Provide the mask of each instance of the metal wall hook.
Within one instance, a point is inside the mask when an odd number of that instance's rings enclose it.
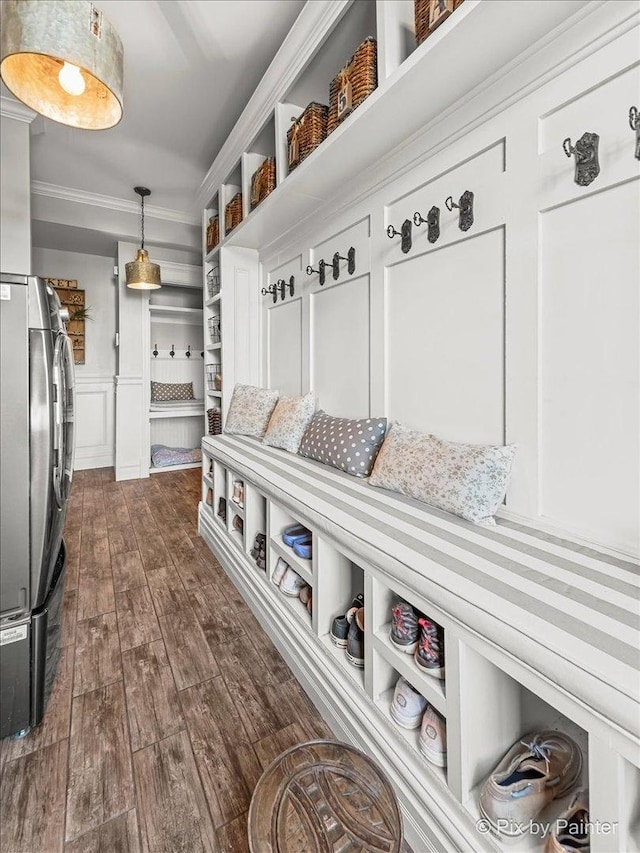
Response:
[[[599,134],[586,131],[574,146],[569,136],[561,143],[565,154],[569,159],[573,154],[575,161],[574,179],[575,183],[581,186],[588,186],[598,175],[600,171],[598,156]]]
[[[316,271],[310,264],[306,268],[306,274],[310,276],[315,273],[317,273],[319,277],[319,282],[322,287],[325,283],[326,269],[327,264],[322,258],[318,262],[318,268]]]
[[[459,226],[460,230],[465,231],[469,230],[474,221],[474,214],[473,210],[474,200],[474,195],[472,191],[465,190],[461,196],[458,203],[454,202],[452,196],[447,197],[445,204],[446,208],[451,212],[455,208],[459,210]]]
[[[631,129],[635,131],[636,135],[635,158],[640,160],[640,114],[636,106],[631,106],[629,110],[629,122]]]
[[[276,284],[276,288],[278,288],[280,292],[280,297],[284,302],[285,296],[285,291],[289,288],[289,295],[292,296],[294,295],[294,284],[295,280],[293,274],[290,278],[289,282],[287,282],[283,279],[279,279]]]
[[[395,236],[401,236],[401,251],[406,254],[411,250],[412,244],[412,224],[411,220],[407,219],[402,223],[401,231],[397,231],[393,225],[389,225],[386,230],[387,236],[392,239]]]
[[[175,355],[175,346],[176,345],[172,344],[172,347],[169,353],[169,354],[172,359]]]
[[[191,355],[191,346],[189,345],[187,345],[187,350],[185,354],[187,359],[190,359]]]
[[[417,211],[413,214],[413,222],[416,227],[418,227],[424,223],[426,223],[428,227],[428,241],[435,244],[440,234],[440,226],[439,221],[440,215],[440,211],[438,207],[434,205],[429,211],[426,218],[423,218],[421,214]]]
[[[154,349],[152,352],[154,358],[157,358],[159,354],[158,348],[157,347],[157,343],[154,344]]]
[[[202,359],[204,359],[204,351],[200,351],[202,352],[200,354]]]
[[[340,260],[344,260],[348,262],[347,268],[349,275],[353,275],[355,271],[355,247],[350,247],[347,256],[341,256],[338,251],[334,255],[332,260],[333,274],[334,281],[338,279],[340,274]]]
[[[268,288],[262,288],[261,293],[263,296],[268,295],[272,295],[273,303],[277,302],[277,291],[278,285],[274,283],[271,283]]]

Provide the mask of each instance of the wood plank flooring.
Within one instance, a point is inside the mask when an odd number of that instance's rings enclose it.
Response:
[[[332,735],[197,532],[196,511],[200,488],[200,470],[160,474],[146,480],[115,483],[112,468],[76,473],[65,532],[68,555],[61,657],[55,688],[42,725],[22,740],[6,739],[0,743],[0,851],[8,853],[247,853],[246,819],[252,791],[263,769],[286,748],[302,741]]]

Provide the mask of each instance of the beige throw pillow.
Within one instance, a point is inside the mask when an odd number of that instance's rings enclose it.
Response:
[[[516,445],[502,446],[485,446],[449,442],[428,434],[410,430],[396,423],[389,432],[378,455],[370,480],[371,485],[396,491],[485,526],[495,526],[494,516],[505,496],[516,449]]]
[[[315,412],[315,397],[313,392],[301,397],[281,397],[278,401],[272,414],[263,441],[265,445],[283,449],[293,453],[297,453],[304,433]]]
[[[224,432],[230,434],[244,435],[262,438],[266,430],[272,413],[278,399],[278,391],[258,388],[258,387],[236,384],[233,393],[226,420]]]

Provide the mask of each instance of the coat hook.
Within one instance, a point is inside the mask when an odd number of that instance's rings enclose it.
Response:
[[[636,135],[635,158],[640,160],[640,114],[636,106],[631,106],[629,110],[629,122],[631,129],[635,131]]]
[[[474,196],[473,191],[465,190],[461,196],[458,203],[454,202],[452,196],[447,197],[445,201],[445,205],[450,212],[455,208],[459,210],[459,229],[466,232],[472,225],[474,221]]]
[[[175,346],[176,345],[172,344],[172,347],[169,353],[169,354],[172,359],[175,355]]]
[[[563,150],[568,158],[574,155],[575,161],[574,182],[580,186],[588,186],[598,175],[600,171],[598,156],[599,134],[586,131],[574,146],[568,136],[562,143]]]
[[[395,236],[401,236],[401,251],[406,254],[411,250],[412,244],[412,221],[406,218],[401,227],[401,231],[397,231],[393,225],[389,225],[386,230],[387,236],[392,239]]]
[[[289,288],[289,295],[292,296],[294,295],[294,284],[295,280],[293,274],[290,278],[289,282],[287,282],[283,279],[279,279],[276,286],[280,291],[281,300],[285,300],[285,291]]]
[[[338,279],[340,274],[340,269],[339,264],[340,260],[345,260],[349,263],[347,268],[349,275],[353,275],[355,271],[355,247],[350,247],[347,256],[341,256],[338,251],[334,255],[332,260],[333,274],[334,281]]]
[[[318,262],[318,268],[316,271],[310,264],[306,268],[306,272],[308,276],[310,276],[315,273],[317,273],[319,277],[319,282],[320,286],[323,286],[325,282],[325,277],[326,273],[325,268],[327,266],[326,262],[322,258]]]
[[[413,222],[416,227],[418,227],[424,223],[426,223],[428,227],[428,241],[431,243],[435,243],[440,235],[440,211],[438,207],[434,205],[429,211],[426,218],[423,218],[419,212],[415,211],[413,218]]]
[[[277,286],[275,283],[271,283],[268,288],[262,288],[261,293],[263,296],[271,294],[273,299],[273,303],[277,302]]]
[[[204,351],[201,351],[201,358],[204,359]]]
[[[155,359],[159,354],[159,352],[157,347],[157,343],[154,344],[154,349],[152,353]]]
[[[187,345],[187,350],[185,354],[187,359],[189,359],[191,356],[191,346],[189,345]]]

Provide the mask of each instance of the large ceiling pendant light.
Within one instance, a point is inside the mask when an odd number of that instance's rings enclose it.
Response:
[[[0,74],[5,85],[18,99],[37,112],[57,122],[81,129],[98,130],[111,128],[121,120],[123,111],[123,48],[120,38],[112,26],[89,0],[4,0],[2,11],[2,32],[0,36]]]
[[[151,194],[149,189],[138,186],[133,189],[141,198],[141,248],[137,250],[136,260],[126,264],[126,283],[129,288],[141,290],[153,290],[161,287],[160,266],[150,261],[148,253],[144,248],[144,199]]]

